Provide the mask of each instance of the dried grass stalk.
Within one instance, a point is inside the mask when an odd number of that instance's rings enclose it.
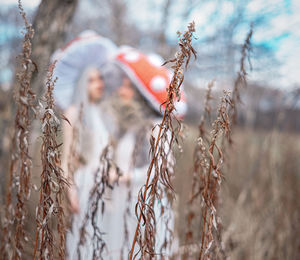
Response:
[[[19,85],[15,98],[17,107],[14,127],[15,131],[12,143],[12,150],[11,161],[9,171],[9,185],[6,199],[5,214],[2,236],[1,247],[1,255],[5,258],[9,258],[12,254],[14,259],[22,259],[22,252],[27,239],[24,228],[26,216],[25,202],[29,200],[31,188],[30,182],[32,163],[29,153],[29,135],[31,123],[31,111],[35,112],[33,102],[34,104],[35,95],[32,90],[30,84],[32,73],[36,68],[31,59],[31,43],[34,33],[32,26],[27,19],[20,0],[19,0],[18,5],[20,12],[25,24],[26,31],[24,35],[23,48],[22,54],[20,55],[21,71],[17,74],[17,78]],[[13,190],[16,189],[17,195],[17,201],[14,210],[13,195]]]
[[[173,145],[177,142],[177,135],[180,130],[181,124],[173,114],[175,107],[175,102],[180,101],[180,88],[184,79],[184,67],[187,68],[192,54],[197,55],[191,44],[192,38],[195,31],[195,24],[193,22],[188,25],[188,30],[182,35],[178,32],[180,49],[176,54],[174,59],[164,63],[173,63],[172,68],[174,71],[173,77],[168,88],[168,96],[165,103],[166,107],[161,124],[159,125],[158,134],[156,138],[152,134],[150,141],[151,148],[150,153],[152,159],[147,172],[147,179],[145,184],[141,189],[138,195],[138,201],[136,205],[136,214],[138,221],[130,253],[129,259],[136,258],[139,254],[142,259],[155,257],[155,245],[156,223],[154,208],[154,203],[161,200],[160,190],[160,186],[165,187],[173,193],[173,189],[171,184],[172,166],[172,155],[171,153]],[[135,251],[136,243],[138,243],[139,248]],[[174,119],[177,124],[174,124]]]
[[[231,97],[232,101],[232,108],[231,108],[229,113],[233,124],[237,124],[237,105],[242,102],[241,101],[240,91],[241,89],[246,87],[247,85],[247,74],[248,76],[246,69],[246,60],[248,60],[251,69],[250,55],[251,49],[251,40],[253,33],[253,29],[252,25],[251,25],[241,50],[241,54],[240,65],[239,71],[235,80]]]
[[[205,111],[201,118],[198,141],[194,153],[194,171],[192,187],[192,195],[189,204],[189,211],[187,217],[187,222],[186,243],[199,246],[199,259],[204,259],[220,257],[225,257],[221,243],[221,221],[217,216],[218,198],[222,177],[220,169],[221,164],[224,162],[226,153],[225,154],[226,143],[232,144],[231,132],[231,125],[236,124],[237,118],[237,104],[241,103],[240,90],[247,85],[246,79],[247,73],[245,67],[246,58],[250,61],[250,55],[251,46],[250,42],[253,31],[251,26],[241,50],[242,56],[240,62],[240,69],[234,84],[233,90],[231,95],[226,91],[218,111],[218,118],[214,123],[210,139],[208,133],[206,123],[210,118],[211,108],[208,101],[212,99],[211,92],[212,84],[209,84],[206,96],[205,107]],[[192,229],[192,224],[196,217],[196,213],[194,207],[196,199],[201,206],[202,225],[201,242],[197,244]],[[183,256],[187,258],[191,253],[186,246]],[[217,257],[217,252],[216,248],[222,254]]]
[[[78,146],[80,141],[80,137],[79,130],[82,126],[83,114],[83,104],[80,105],[79,116],[79,125],[74,125],[72,131],[72,141],[70,147],[70,151],[67,160],[68,180],[73,182],[74,172],[78,169],[81,160],[80,155],[78,150]],[[65,118],[67,122],[71,125],[67,118]]]
[[[93,229],[93,233],[91,238],[90,238],[93,243],[93,259],[103,259],[102,255],[106,245],[103,238],[103,234],[100,229],[99,226],[100,215],[103,215],[105,208],[105,203],[103,195],[104,195],[107,188],[113,189],[113,186],[110,182],[110,174],[111,170],[116,171],[118,177],[121,175],[120,170],[116,165],[112,159],[112,147],[109,145],[104,148],[104,149],[100,157],[100,165],[95,174],[94,186],[91,191],[89,196],[88,207],[83,223],[80,229],[80,238],[77,247],[77,255],[78,259],[81,259],[81,252],[80,248],[84,246],[87,240],[86,238],[88,225],[91,223]],[[118,179],[114,182],[117,183]]]
[[[55,64],[50,66],[50,67],[47,77],[47,90],[45,96],[46,105],[44,113],[41,119],[42,123],[42,143],[41,152],[42,168],[40,194],[40,200],[37,209],[36,221],[37,223],[36,237],[34,251],[34,258],[39,257],[39,259],[65,259],[65,232],[64,213],[62,203],[67,181],[64,177],[61,167],[61,154],[58,148],[63,144],[58,144],[56,140],[60,125],[60,122],[54,112],[54,103],[53,92],[55,81],[52,80],[53,71]],[[57,226],[58,237],[54,234],[52,226],[55,222]],[[58,252],[58,256],[54,250],[54,246]]]
[[[232,106],[232,103],[229,92],[224,91],[224,95],[221,100],[221,103],[218,110],[218,116],[213,125],[213,129],[211,133],[211,137],[206,155],[209,162],[208,169],[206,166],[206,171],[203,180],[203,191],[201,192],[202,208],[202,231],[200,248],[199,259],[210,259],[213,255],[213,258],[218,258],[217,256],[218,252],[213,252],[213,242],[217,246],[219,251],[223,254],[223,250],[220,246],[219,228],[220,220],[217,214],[218,202],[218,198],[220,187],[223,177],[221,170],[221,166],[223,162],[223,153],[219,144],[217,143],[222,141],[220,139],[226,138],[228,139],[230,135],[230,125],[229,110]]]
[[[204,188],[204,186],[206,173],[209,167],[208,160],[206,155],[207,151],[206,145],[209,141],[209,135],[206,123],[207,124],[210,121],[212,108],[211,109],[210,101],[213,99],[212,94],[212,89],[214,85],[215,81],[211,81],[208,85],[205,98],[204,107],[204,113],[202,114],[199,126],[199,134],[194,151],[193,159],[194,163],[193,167],[193,171],[192,188],[191,197],[188,204],[187,225],[185,236],[185,243],[188,244],[194,243],[194,234],[192,225],[196,215],[195,209],[194,208],[195,200],[199,198],[200,195]],[[189,254],[190,250],[185,251],[184,259]]]
[[[132,216],[131,210],[132,200],[132,184],[130,179],[126,184],[128,192],[127,191],[126,207],[123,215],[124,223],[124,238],[120,254],[120,259],[123,259],[124,254],[125,250],[130,250],[130,245],[128,225],[128,221]],[[145,124],[138,132],[134,147],[132,154],[129,170],[129,173],[133,174],[133,172],[136,166],[136,163],[138,155],[141,151],[143,147],[144,143],[145,136],[147,132],[148,128],[148,124]]]

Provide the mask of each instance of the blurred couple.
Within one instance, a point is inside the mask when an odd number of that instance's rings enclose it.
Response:
[[[157,55],[146,55],[137,50],[127,46],[119,48],[107,38],[102,37],[91,31],[85,31],[53,55],[53,60],[57,60],[55,74],[58,78],[54,93],[57,106],[69,120],[71,124],[63,121],[63,150],[62,167],[66,177],[71,184],[67,191],[70,211],[73,214],[71,228],[67,231],[66,244],[68,259],[78,259],[77,247],[80,237],[80,230],[88,209],[90,192],[94,186],[94,176],[100,163],[100,156],[105,147],[112,144],[113,150],[113,157],[122,174],[119,178],[112,171],[110,183],[118,182],[113,189],[105,193],[105,209],[103,214],[99,214],[97,222],[101,231],[106,245],[103,255],[103,259],[127,259],[136,226],[135,206],[139,190],[145,182],[149,160],[148,155],[150,146],[148,142],[152,127],[161,121],[161,104],[166,100],[166,89],[170,81],[170,74],[168,70],[160,66],[164,61]],[[80,248],[80,256],[85,259],[92,259],[93,251],[93,245],[92,236],[93,228],[90,224],[86,230],[86,238],[85,245]],[[69,162],[72,144],[74,140],[74,127],[78,128],[78,138],[76,146],[76,152],[79,158],[78,162]],[[162,227],[157,235],[157,252],[162,245],[165,233]],[[184,98],[177,106],[177,112],[180,116],[184,115],[186,108]],[[126,222],[129,240],[125,241],[124,215],[128,208],[129,212]],[[69,163],[77,165],[74,174],[69,171]],[[129,190],[131,195],[131,200],[127,200]]]

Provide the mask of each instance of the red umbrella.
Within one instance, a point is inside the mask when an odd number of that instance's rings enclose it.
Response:
[[[171,77],[171,72],[166,68],[159,65],[162,65],[154,61],[159,60],[158,55],[154,55],[157,57],[148,56],[137,50],[132,48],[122,48],[116,56],[115,58],[117,63],[125,72],[134,84],[138,90],[148,102],[155,110],[159,112],[163,112],[165,108],[165,104],[161,106],[167,99],[167,90],[166,90],[170,83]],[[176,112],[178,116],[182,117],[186,114],[187,107],[185,95],[183,89],[181,92],[181,97],[180,101],[175,103]]]

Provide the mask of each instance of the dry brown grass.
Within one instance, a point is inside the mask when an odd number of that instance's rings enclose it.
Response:
[[[35,97],[30,85],[32,74],[36,69],[31,59],[31,43],[34,33],[31,25],[28,20],[19,0],[19,7],[20,13],[24,21],[26,30],[24,37],[22,54],[20,56],[20,71],[17,75],[18,83],[18,88],[15,94],[15,100],[17,109],[15,119],[14,134],[12,144],[12,152],[9,173],[9,185],[6,200],[5,216],[2,235],[1,248],[1,255],[5,258],[12,257],[15,259],[22,259],[22,252],[24,248],[24,244],[28,241],[24,228],[26,216],[26,210],[25,203],[29,200],[31,189],[30,182],[32,163],[29,153],[29,138],[33,112],[35,112],[33,104]],[[16,197],[14,196],[16,191]]]
[[[300,153],[300,135],[276,131],[264,132],[236,128],[231,139],[231,128],[236,125],[240,93],[246,85],[246,64],[251,48],[250,40],[252,35],[251,29],[241,50],[240,68],[231,93],[225,91],[217,110],[210,104],[213,97],[213,81],[209,84],[204,104],[204,111],[198,130],[191,128],[183,142],[183,152],[177,157],[175,169],[174,149],[183,131],[182,125],[173,114],[175,108],[174,103],[180,99],[180,90],[184,77],[184,72],[194,51],[191,42],[195,28],[192,22],[184,34],[179,34],[179,50],[174,59],[169,61],[174,72],[173,78],[169,87],[164,115],[160,124],[156,126],[158,133],[156,137],[153,131],[150,141],[151,147],[150,153],[151,161],[147,173],[146,184],[141,188],[136,206],[137,225],[134,238],[129,238],[126,229],[126,218],[129,214],[128,207],[124,213],[125,223],[125,241],[132,239],[130,258],[152,259],[156,258],[165,259],[163,254],[172,244],[173,230],[169,226],[170,217],[165,218],[165,241],[160,249],[156,249],[157,215],[154,209],[158,203],[162,217],[169,212],[174,194],[172,179],[176,173],[175,187],[178,192],[179,204],[177,227],[179,241],[181,246],[173,259],[277,259],[300,259],[299,218],[299,205],[300,166],[298,158]],[[32,118],[36,111],[34,106],[35,96],[30,87],[31,73],[37,69],[31,59],[31,42],[33,32],[19,1],[19,9],[25,23],[26,30],[21,58],[21,70],[18,76],[19,87],[15,96],[16,106],[15,131],[12,148],[11,166],[9,172],[9,184],[1,235],[1,259],[25,259],[24,248],[30,247],[25,230],[25,222],[27,218],[26,206],[31,192],[30,178],[32,162],[29,153],[29,138]],[[37,208],[36,222],[37,226],[33,258],[44,259],[65,259],[65,217],[62,204],[64,200],[64,190],[67,184],[60,166],[60,145],[56,138],[61,124],[54,111],[54,102],[52,94],[55,83],[52,79],[53,65],[49,70],[45,100],[45,109],[41,107],[42,144],[41,151],[42,173],[40,177],[40,198]],[[78,254],[80,259],[80,247],[85,246],[86,224],[91,223],[93,230],[93,259],[101,259],[105,244],[101,230],[97,222],[104,209],[105,201],[103,195],[107,188],[112,188],[109,175],[111,168],[119,172],[110,155],[110,147],[106,147],[101,156],[98,169],[95,175],[95,185],[90,194],[88,211],[81,229],[81,238],[78,245]],[[69,173],[76,171],[76,139],[68,163]],[[128,202],[131,196],[129,191]]]
[[[60,126],[60,121],[54,111],[54,103],[53,92],[55,81],[52,80],[53,71],[55,64],[51,65],[48,73],[46,86],[48,87],[45,96],[46,106],[41,120],[42,124],[42,131],[43,135],[42,140],[41,154],[42,168],[40,194],[40,200],[37,209],[37,213],[36,220],[37,224],[36,237],[33,257],[41,259],[50,259],[52,258],[65,259],[65,228],[64,212],[62,204],[64,198],[67,181],[63,175],[63,171],[61,168],[61,155],[59,148],[62,144],[57,144],[57,137]],[[58,237],[55,236],[52,224],[56,221]],[[58,249],[58,255],[55,249],[54,248]]]
[[[235,128],[234,145],[226,151],[230,157],[226,164],[226,177],[219,196],[219,206],[218,211],[222,221],[222,242],[226,256],[232,259],[299,259],[299,235],[299,203],[300,165],[297,157],[300,151],[300,135],[275,131],[263,131]],[[197,129],[191,126],[189,130],[189,135],[185,140],[183,147],[184,153],[179,155],[178,164],[176,171],[175,188],[178,194],[179,201],[176,228],[180,241],[180,252],[184,253],[187,248],[190,254],[189,259],[197,259],[199,252],[199,243],[186,243],[185,236],[188,229],[186,218],[188,211],[186,205],[190,198],[188,192],[192,187],[192,174],[179,174],[192,165],[192,146],[198,134]],[[201,237],[201,214],[197,205],[193,206],[194,218],[190,228],[193,232],[193,241],[200,241]]]
[[[138,221],[131,248],[129,259],[136,258],[139,254],[142,259],[153,258],[156,256],[155,248],[156,224],[156,217],[154,211],[154,205],[156,200],[161,201],[161,196],[165,196],[169,191],[173,192],[171,181],[171,177],[173,173],[173,166],[170,162],[170,155],[172,158],[172,151],[174,143],[177,143],[178,134],[180,130],[180,123],[173,114],[175,107],[175,102],[180,100],[180,88],[183,82],[184,76],[184,67],[187,68],[192,54],[196,55],[191,43],[193,35],[195,31],[195,23],[190,23],[187,31],[182,35],[178,32],[180,49],[176,54],[174,59],[164,63],[173,63],[172,68],[174,71],[173,77],[167,90],[168,94],[165,111],[159,128],[157,137],[151,136],[150,143],[151,146],[150,151],[151,161],[147,173],[147,179],[145,184],[141,189],[138,196],[138,201],[136,205],[136,214]],[[136,243],[138,243],[139,248],[136,251]],[[174,124],[174,120],[177,122],[177,125]],[[161,195],[162,190],[164,194]]]
[[[252,28],[251,28],[242,47],[241,54],[240,68],[233,87],[232,94],[225,92],[221,100],[215,120],[210,127],[212,108],[210,102],[212,99],[212,92],[213,82],[209,83],[204,104],[204,111],[199,124],[199,133],[194,151],[193,160],[193,169],[192,192],[188,206],[187,223],[187,227],[185,237],[185,243],[188,245],[195,245],[192,253],[187,246],[184,250],[184,259],[192,256],[200,259],[215,259],[226,258],[221,238],[221,234],[222,226],[218,211],[219,207],[219,195],[221,188],[221,184],[224,177],[224,171],[222,165],[225,159],[227,144],[232,144],[231,129],[236,122],[237,116],[237,107],[240,102],[240,92],[242,88],[246,86],[246,80],[245,59],[249,58],[250,42],[252,34]],[[193,222],[197,222],[202,227],[197,233],[201,233],[200,237],[195,237],[193,233]],[[200,216],[195,212],[201,212]]]
[[[100,230],[98,222],[103,215],[105,211],[105,202],[104,195],[107,189],[113,189],[115,184],[118,182],[118,179],[121,175],[120,169],[116,166],[112,158],[112,145],[107,145],[104,149],[100,157],[99,167],[95,174],[94,185],[89,195],[88,204],[88,211],[87,211],[80,230],[80,238],[77,247],[77,251],[78,259],[82,259],[80,248],[86,245],[87,238],[86,240],[87,232],[86,230],[89,223],[91,223],[93,230],[91,239],[93,243],[93,259],[103,259],[102,255],[106,245],[105,241],[103,237],[103,232]],[[112,185],[110,175],[111,171],[116,172],[117,178]]]
[[[271,132],[244,130],[236,132],[235,147],[231,152],[232,156],[230,163],[227,180],[227,186],[222,192],[223,201],[222,210],[224,225],[223,241],[228,255],[233,259],[245,258],[250,259],[298,259],[300,242],[299,237],[299,200],[299,180],[300,164],[296,158],[300,151],[300,138],[298,134],[281,133],[275,130]]]

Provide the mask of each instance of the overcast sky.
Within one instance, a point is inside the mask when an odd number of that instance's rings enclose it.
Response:
[[[290,88],[297,84],[300,85],[300,0],[251,0],[247,6],[247,12],[246,16],[250,23],[255,16],[262,14],[266,16],[267,23],[255,29],[253,37],[253,43],[266,46],[274,51],[275,56],[282,65],[278,69],[276,77],[267,79],[273,85],[280,88]],[[191,14],[189,21],[195,20],[197,30],[196,34],[203,37],[214,34],[218,24],[223,23],[231,16],[234,11],[234,0],[229,1],[204,1],[200,8],[196,8]],[[149,8],[154,3],[159,4],[163,0],[139,0],[133,5],[131,11],[135,13],[135,19],[142,21],[140,25],[146,29],[155,24],[155,21],[160,21],[159,16],[160,8],[157,13],[153,12],[147,12],[147,7]],[[175,18],[185,9],[183,5],[185,1],[177,1],[172,10],[173,14],[172,24],[169,29],[169,35],[176,36],[176,31],[185,29],[186,24],[182,24],[182,20]],[[242,43],[249,28],[247,24],[236,36],[235,43]],[[208,20],[210,16],[217,8],[222,11],[215,23],[209,23]],[[149,26],[149,20],[153,21]],[[139,9],[138,13],[133,11]]]
[[[273,49],[276,57],[282,64],[278,70],[278,74],[281,75],[280,79],[272,83],[282,88],[290,87],[296,84],[300,85],[300,22],[300,0],[251,0],[247,7],[247,15],[249,19],[262,11],[268,13],[268,10],[275,7],[277,11],[272,12],[267,25],[256,30],[253,37],[254,42],[260,44],[264,44]],[[216,3],[218,1],[208,1],[200,7],[194,10],[188,20],[195,20],[197,29],[200,28],[201,34],[205,36],[213,32],[217,26],[214,24],[208,24],[208,17],[214,12],[216,8],[221,8],[223,14],[218,20],[219,24],[228,18],[234,10],[232,1],[222,1],[222,6]],[[140,0],[135,2],[129,6],[129,12],[134,12],[135,19],[139,21],[139,25],[145,29],[149,28],[155,21],[159,21],[161,7],[157,12],[148,12],[149,8],[153,8],[153,6],[161,4],[162,0]],[[168,31],[170,35],[176,35],[176,30],[183,30],[186,25],[181,24],[180,20],[176,18],[176,14],[180,12],[183,8],[182,4],[185,1],[176,1],[177,3],[173,6],[172,13],[174,13],[174,18]],[[30,8],[36,8],[41,0],[23,0],[22,2],[25,9]],[[247,28],[237,36],[236,42],[243,42]],[[2,0],[0,5],[17,4],[17,1],[9,0]]]

